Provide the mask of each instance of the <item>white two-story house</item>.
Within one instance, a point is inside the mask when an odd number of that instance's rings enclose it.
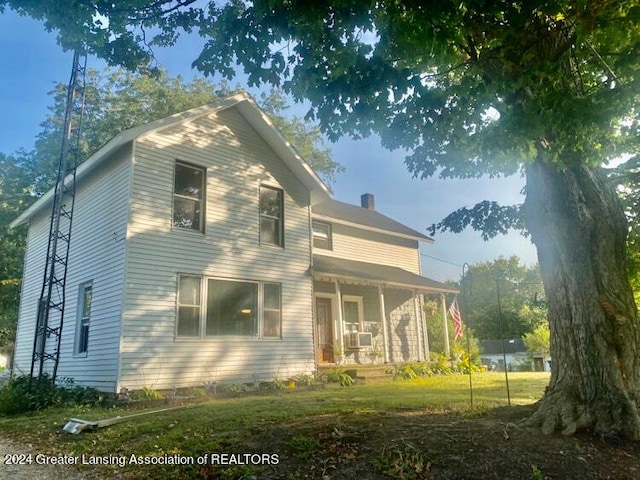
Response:
[[[335,201],[327,188],[247,94],[239,94],[217,103],[201,107],[121,132],[78,167],[75,207],[67,277],[67,293],[57,375],[110,392],[147,387],[162,389],[200,385],[204,382],[250,382],[316,372],[319,364],[343,363],[393,362],[427,359],[429,350],[422,303],[424,294],[455,292],[451,287],[421,276],[418,244],[431,239],[375,211],[372,196],[364,195],[362,207]],[[29,230],[14,360],[14,374],[29,373],[33,354],[37,312],[46,254],[52,195],[50,191],[12,222],[12,226],[29,223]]]

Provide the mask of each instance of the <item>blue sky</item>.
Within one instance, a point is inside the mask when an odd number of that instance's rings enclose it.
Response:
[[[424,180],[413,179],[403,164],[403,152],[383,150],[376,138],[356,141],[345,138],[334,144],[328,144],[336,160],[345,166],[346,172],[338,177],[333,187],[335,198],[359,205],[361,193],[374,193],[377,210],[421,232],[457,208],[471,205],[486,199],[508,204],[521,203],[524,180],[517,175],[506,179],[442,180],[435,178]],[[0,152],[8,154],[22,148],[31,149],[51,101],[48,94],[57,82],[67,82],[70,74],[72,54],[62,52],[53,35],[46,32],[40,23],[27,18],[19,17],[8,9],[0,18],[0,104],[3,114],[0,118]],[[460,277],[462,264],[490,261],[500,256],[518,255],[525,264],[530,265],[536,262],[535,250],[528,240],[514,233],[484,243],[477,232],[469,230],[459,234],[436,234],[434,243],[421,246],[423,275],[439,280],[456,279]],[[189,66],[198,53],[197,39],[186,39],[171,50],[156,51],[158,60],[172,75],[182,74],[189,81],[196,73]],[[104,64],[93,57],[88,59],[88,67],[100,69]],[[302,115],[305,107],[299,106],[293,110]],[[249,89],[249,93],[258,96],[259,90]]]

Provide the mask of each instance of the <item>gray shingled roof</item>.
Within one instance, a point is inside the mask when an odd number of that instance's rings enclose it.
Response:
[[[320,277],[325,276],[349,280],[358,280],[387,285],[434,292],[457,293],[457,289],[450,285],[427,278],[397,267],[369,263],[330,257],[319,255],[313,255],[313,274]]]
[[[433,242],[431,238],[396,221],[376,211],[332,199],[328,199],[312,206],[312,213],[314,217],[326,218],[335,220],[339,223],[353,224],[374,230],[398,235],[420,241]]]

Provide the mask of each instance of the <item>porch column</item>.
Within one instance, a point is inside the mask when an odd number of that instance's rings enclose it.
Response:
[[[430,356],[429,337],[428,330],[424,308],[424,294],[420,293],[418,299],[418,304],[420,308],[421,320],[423,327],[423,337],[425,348],[426,361],[430,363]]]
[[[428,339],[426,331],[426,323],[424,318],[423,311],[420,300],[420,294],[414,291],[414,309],[416,317],[416,322],[419,327],[417,332],[418,336],[419,342],[422,341],[422,345],[419,352],[419,360],[421,356],[427,363],[430,359],[429,350]]]
[[[338,341],[337,343],[341,350],[345,353],[344,338],[344,325],[342,311],[342,301],[340,287],[338,281],[334,280],[335,287],[335,291],[337,296],[337,305],[336,305],[338,313],[337,318],[338,323],[336,331],[338,336]]]
[[[415,322],[416,326],[417,348],[418,349],[417,356],[418,360],[424,359],[424,353],[423,346],[422,342],[421,325],[416,296],[417,296],[416,290],[412,290],[412,295],[413,301]]]
[[[378,284],[378,289],[380,310],[382,327],[383,335],[383,349],[384,363],[388,363],[389,359],[388,349],[387,326],[385,310],[385,306],[383,288]]]
[[[445,294],[441,292],[441,304],[443,320],[444,343],[445,349],[445,354],[448,361],[451,357],[451,354],[449,341],[448,328],[447,316],[446,299]]]

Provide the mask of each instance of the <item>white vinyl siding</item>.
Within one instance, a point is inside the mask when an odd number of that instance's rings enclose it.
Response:
[[[116,391],[120,324],[123,290],[126,233],[130,170],[130,149],[126,145],[113,153],[111,158],[87,180],[81,178],[77,187],[69,260],[65,316],[58,371],[58,378],[69,377],[78,385],[92,386],[107,391]],[[29,373],[31,364],[38,301],[41,289],[47,244],[50,206],[30,222],[15,352],[14,372],[18,374]],[[89,351],[81,356],[74,356],[79,284],[93,280],[92,289],[91,326],[88,339]]]
[[[334,223],[331,227],[332,250],[314,248],[315,253],[328,256],[370,263],[399,267],[416,274],[420,274],[420,257],[417,241],[394,237]]]
[[[314,370],[312,307],[312,282],[308,273],[310,243],[308,193],[235,109],[231,109],[139,138],[136,142],[127,271],[126,314],[123,323],[121,386],[131,388],[151,387],[160,389],[201,384],[205,381],[235,382],[274,379]],[[177,286],[179,273],[211,278],[242,279],[281,284],[281,337],[270,338],[242,336],[194,338],[176,338]],[[173,166],[176,158],[207,170],[205,234],[172,228]],[[260,247],[259,192],[262,184],[281,188],[283,192],[286,249]]]

